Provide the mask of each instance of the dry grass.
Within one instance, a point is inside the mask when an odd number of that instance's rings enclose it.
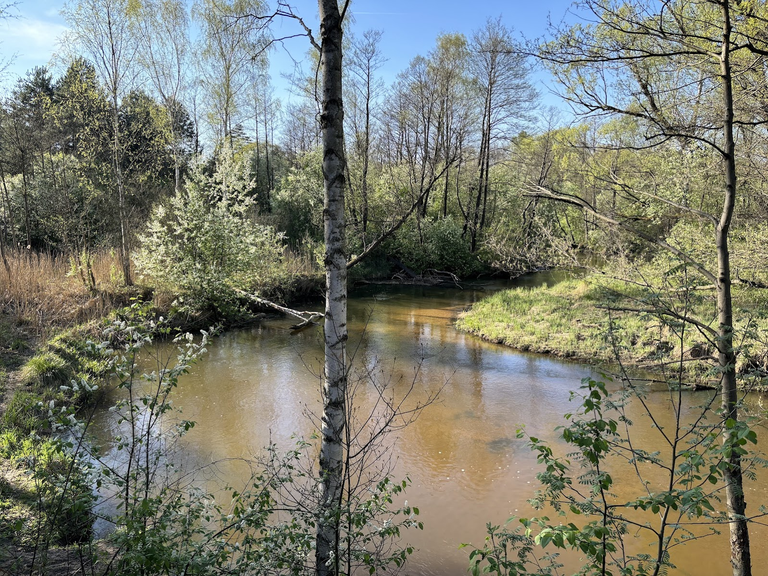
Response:
[[[324,270],[321,267],[316,256],[311,250],[305,249],[299,252],[295,252],[286,248],[284,251],[281,266],[283,274],[290,278],[302,276],[311,276],[319,274],[324,274]]]
[[[116,298],[120,267],[117,256],[108,252],[96,254],[93,260],[93,273],[97,284],[94,290],[89,289],[77,273],[72,273],[72,259],[66,255],[16,251],[7,254],[8,270],[0,264],[0,309],[20,324],[30,327],[41,336],[54,327],[68,327],[102,317],[116,306]]]
[[[10,275],[0,261],[0,311],[10,319],[38,337],[50,336],[52,332],[104,317],[116,308],[127,305],[130,297],[137,294],[138,290],[130,290],[123,287],[121,269],[117,255],[106,251],[93,255],[92,269],[95,282],[95,289],[89,289],[80,274],[73,266],[72,256],[63,254],[37,253],[20,250],[7,253]],[[267,280],[266,291],[291,292],[282,296],[290,298],[293,292],[302,293],[301,279],[314,277],[320,274],[315,255],[308,252],[295,254],[287,249],[280,267],[273,271],[274,277]],[[155,306],[161,310],[169,310],[176,295],[166,291],[159,290],[154,293]],[[140,281],[153,283],[151,278],[139,278]]]

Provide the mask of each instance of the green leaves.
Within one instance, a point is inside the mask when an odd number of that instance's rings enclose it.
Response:
[[[645,401],[645,397],[628,390],[611,395],[604,383],[587,378],[571,399],[580,404],[566,416],[567,424],[557,428],[562,443],[549,445],[539,438],[529,435],[528,443],[543,470],[536,475],[541,484],[531,502],[535,509],[557,512],[557,522],[546,515],[520,519],[516,528],[488,525],[485,545],[470,552],[470,569],[473,574],[489,573],[507,576],[522,576],[560,573],[556,551],[573,550],[583,555],[581,573],[639,575],[672,567],[669,551],[672,544],[699,537],[693,526],[710,522],[716,525],[724,522],[724,513],[718,510],[724,475],[730,465],[729,458],[734,452],[746,459],[748,447],[758,440],[748,421],[709,419],[718,415],[705,405],[700,419],[690,426],[680,424],[676,432],[669,426],[665,427],[662,437],[673,440],[649,453],[630,434],[631,423],[624,415],[624,406],[631,401]],[[642,533],[653,543],[654,554],[626,552],[636,546],[624,540]],[[639,495],[625,497],[626,488],[615,485],[617,477],[624,481],[637,476]],[[629,465],[629,476],[620,467]],[[764,461],[755,457],[756,465]],[[517,437],[525,435],[521,428]]]
[[[140,236],[142,247],[135,257],[138,269],[161,285],[174,291],[179,295],[178,304],[181,309],[195,312],[212,311],[223,318],[236,315],[239,309],[238,290],[253,291],[271,273],[282,257],[281,236],[269,227],[258,225],[248,216],[251,202],[247,196],[250,182],[245,165],[232,160],[222,160],[214,176],[206,176],[201,166],[194,172],[184,191],[178,193],[165,205],[157,206],[144,236]]]

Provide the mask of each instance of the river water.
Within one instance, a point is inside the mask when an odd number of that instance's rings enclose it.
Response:
[[[535,458],[515,433],[522,424],[533,437],[554,438],[554,429],[565,422],[562,415],[578,408],[568,397],[584,377],[596,375],[589,367],[537,355],[518,353],[459,332],[452,326],[457,314],[502,284],[488,284],[479,289],[371,286],[354,290],[349,305],[350,353],[354,355],[353,381],[360,381],[358,397],[363,409],[376,397],[374,381],[400,396],[412,389],[409,407],[439,391],[439,397],[388,445],[394,479],[409,475],[408,501],[420,508],[424,531],[409,530],[404,537],[417,548],[408,565],[407,574],[459,576],[467,573],[468,551],[458,549],[461,543],[483,544],[486,523],[503,524],[511,515],[531,515],[527,500],[537,487]],[[184,440],[185,454],[196,464],[255,455],[271,441],[282,449],[291,448],[297,435],[308,437],[315,429],[307,413],[320,411],[321,330],[317,327],[294,334],[290,329],[292,318],[272,318],[245,329],[231,331],[212,340],[204,360],[182,379],[174,400],[197,425]],[[674,549],[675,574],[705,576],[728,575],[727,527],[723,533]],[[633,441],[651,450],[662,448],[660,436],[635,403],[628,414],[633,421]],[[672,426],[669,391],[651,391],[647,397],[662,426]],[[767,531],[759,526],[752,529],[755,566],[768,562]],[[617,492],[637,490],[637,478],[632,468],[616,466],[613,472]],[[752,512],[768,500],[765,482],[751,482],[746,497]],[[245,479],[245,471],[235,466],[221,465],[227,484],[236,486]],[[707,401],[710,392],[686,393],[686,401],[691,408]],[[540,275],[518,281],[518,286],[557,281],[556,276]],[[567,560],[569,568],[579,561],[575,555]],[[653,553],[636,543],[637,551]]]

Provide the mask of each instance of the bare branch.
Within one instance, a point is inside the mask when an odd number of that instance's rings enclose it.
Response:
[[[573,205],[579,207],[598,219],[627,231],[648,242],[664,249],[673,254],[691,266],[715,285],[717,285],[717,278],[701,264],[695,260],[688,254],[666,242],[626,223],[610,217],[594,209],[587,201],[580,197],[555,191],[549,188],[533,184],[527,184],[528,191],[527,196],[546,198]]]

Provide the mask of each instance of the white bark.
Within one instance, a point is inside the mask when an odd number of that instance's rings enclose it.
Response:
[[[346,421],[345,401],[347,380],[347,271],[345,249],[344,218],[345,167],[343,125],[342,80],[342,17],[336,0],[319,0],[322,80],[322,112],[320,118],[322,134],[324,190],[324,221],[326,284],[326,303],[324,329],[325,340],[321,453],[319,460],[322,491],[317,527],[316,550],[316,573],[321,576],[338,574],[339,556],[339,508],[343,492],[344,436]]]

